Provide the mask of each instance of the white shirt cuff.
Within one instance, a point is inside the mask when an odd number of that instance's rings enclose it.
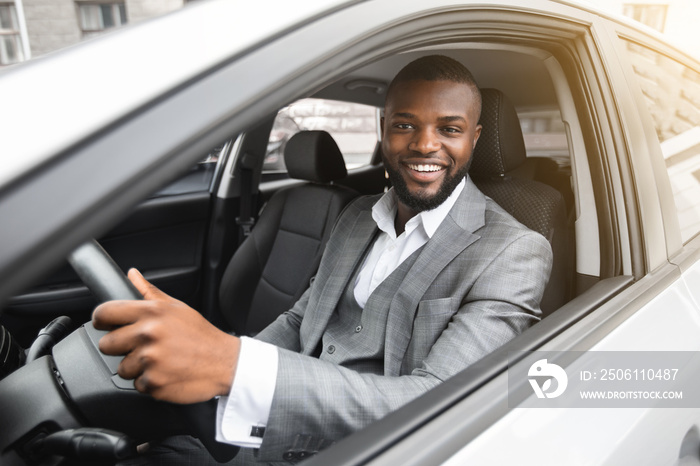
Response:
[[[258,448],[262,442],[262,433],[268,421],[276,384],[278,364],[278,352],[276,346],[242,336],[238,362],[233,383],[229,396],[223,396],[219,398],[217,409],[216,434],[216,441],[233,444],[241,447]]]

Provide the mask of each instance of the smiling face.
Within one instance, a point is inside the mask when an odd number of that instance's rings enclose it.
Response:
[[[382,126],[383,138],[382,143],[383,161],[399,200],[399,215],[403,221],[424,210],[431,210],[444,202],[467,173],[471,156],[481,130],[478,124],[479,110],[474,103],[474,90],[469,85],[445,80],[430,81],[426,80],[412,80],[396,84],[388,94]]]

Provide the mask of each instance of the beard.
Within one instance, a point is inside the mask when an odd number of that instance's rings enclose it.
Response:
[[[469,161],[452,175],[446,174],[444,179],[437,192],[433,195],[417,194],[411,193],[406,182],[399,172],[388,164],[384,164],[390,181],[400,202],[416,212],[421,212],[435,209],[445,201],[468,173],[472,160],[470,156]]]

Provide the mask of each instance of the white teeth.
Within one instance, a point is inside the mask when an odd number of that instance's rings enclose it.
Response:
[[[421,172],[434,172],[442,170],[442,167],[436,165],[408,164],[408,167],[413,170]]]

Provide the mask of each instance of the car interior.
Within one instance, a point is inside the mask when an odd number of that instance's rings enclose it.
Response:
[[[255,334],[293,303],[308,285],[335,219],[353,196],[381,193],[389,186],[383,171],[378,139],[362,164],[346,170],[341,150],[328,132],[300,130],[285,143],[284,154],[286,169],[265,169],[275,115],[271,115],[244,134],[212,150],[196,167],[137,207],[132,214],[99,240],[102,245],[124,270],[134,266],[165,291],[195,307],[216,324],[240,334]],[[576,128],[562,117],[572,110],[557,98],[568,84],[552,64],[552,56],[541,50],[523,47],[493,46],[486,49],[434,49],[395,55],[367,65],[309,96],[324,102],[361,104],[381,111],[386,87],[398,69],[421,54],[443,53],[458,59],[472,71],[483,92],[482,135],[476,147],[470,175],[478,187],[525,225],[547,237],[554,249],[554,270],[541,306],[546,316],[587,288],[586,279],[596,279],[595,258],[579,252],[596,242],[596,235],[580,235],[583,204],[577,198],[590,194],[590,186],[577,186],[573,167]],[[29,345],[40,328],[57,315],[70,315],[78,323],[87,320],[95,301],[67,265],[47,276],[41,284],[14,298],[5,309],[3,323],[23,345]],[[248,219],[252,227],[249,237],[239,219]],[[595,262],[577,267],[577,258]]]
[[[401,67],[419,56],[440,53],[457,59],[472,71],[483,92],[482,133],[476,147],[470,175],[478,187],[522,223],[546,237],[554,251],[553,272],[542,302],[544,319],[602,279],[620,274],[624,266],[603,254],[608,240],[601,241],[600,232],[609,229],[596,209],[597,187],[592,183],[590,145],[584,141],[582,97],[571,89],[576,71],[567,70],[565,53],[539,43],[484,42],[480,43],[441,44],[387,56],[363,66],[300,99],[369,106],[375,119],[373,147],[366,149],[365,161],[349,163],[339,137],[314,125],[303,124],[301,114],[279,109],[289,131],[280,138],[276,133],[276,114],[262,116],[257,124],[202,155],[202,161],[177,180],[155,192],[98,240],[123,271],[135,266],[159,288],[195,308],[220,328],[242,335],[254,335],[293,304],[312,280],[326,240],[343,208],[356,196],[382,193],[389,187],[382,165],[377,125],[389,81]],[[87,321],[97,301],[67,264],[48,272],[39,284],[10,300],[0,321],[24,349],[30,347],[40,329],[57,316],[69,315],[75,327]],[[270,157],[273,152],[276,157],[283,153],[284,165]]]

